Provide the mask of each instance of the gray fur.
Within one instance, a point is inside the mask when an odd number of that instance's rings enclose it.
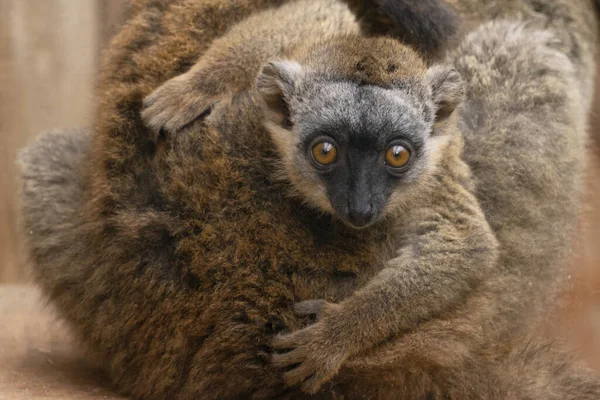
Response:
[[[465,139],[464,160],[471,166],[477,187],[477,195],[487,217],[501,244],[500,262],[489,282],[491,293],[496,293],[498,312],[511,323],[505,325],[505,329],[489,329],[496,334],[502,335],[529,326],[522,323],[526,315],[550,310],[558,283],[566,277],[564,269],[570,249],[570,242],[579,210],[583,174],[585,166],[586,110],[580,105],[586,101],[580,91],[573,64],[565,54],[555,49],[556,37],[548,31],[532,30],[517,22],[493,22],[484,25],[470,35],[450,58],[457,69],[466,79],[470,89],[468,98],[459,111],[461,131]]]
[[[52,131],[42,134],[18,155],[21,168],[21,210],[24,235],[30,251],[29,256],[33,266],[43,266],[43,268],[33,268],[34,278],[40,282],[46,282],[46,287],[55,289],[45,293],[50,299],[62,287],[70,287],[75,297],[83,295],[83,290],[80,286],[87,272],[85,260],[89,258],[89,248],[81,241],[83,229],[82,206],[89,193],[89,183],[82,166],[89,162],[92,138],[88,131],[82,130]]]

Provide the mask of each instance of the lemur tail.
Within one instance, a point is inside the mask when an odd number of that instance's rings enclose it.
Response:
[[[449,40],[458,29],[459,21],[458,13],[448,4],[442,0],[344,0],[357,16],[364,31],[374,35],[388,34],[401,39],[403,43],[413,46],[427,57],[436,57],[446,47]]]

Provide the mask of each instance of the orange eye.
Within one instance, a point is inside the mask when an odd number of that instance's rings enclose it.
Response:
[[[401,145],[397,144],[389,147],[386,152],[385,159],[388,166],[395,168],[401,168],[407,165],[410,159],[411,155],[410,151]]]
[[[314,144],[312,151],[312,155],[315,161],[319,164],[325,166],[333,164],[337,159],[337,151],[336,147],[332,143],[325,141]]]

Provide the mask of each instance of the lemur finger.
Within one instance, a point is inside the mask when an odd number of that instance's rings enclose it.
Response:
[[[302,383],[306,379],[310,377],[315,372],[313,367],[307,363],[305,361],[296,368],[284,373],[284,382],[286,386],[293,386]]]
[[[275,337],[272,342],[272,347],[274,351],[289,350],[295,348],[297,345],[297,334],[293,333],[289,334],[281,334]]]
[[[315,373],[314,375],[304,382],[301,386],[302,391],[309,394],[315,394],[328,379],[321,374]]]
[[[275,367],[280,368],[286,368],[298,364],[302,363],[306,358],[304,352],[296,349],[286,353],[278,353],[272,355],[272,362]]]
[[[323,309],[328,303],[328,302],[322,299],[316,300],[308,300],[296,303],[293,310],[297,316],[302,316],[319,315]]]

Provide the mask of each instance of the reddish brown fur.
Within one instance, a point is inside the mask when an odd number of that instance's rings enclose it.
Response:
[[[160,6],[152,6],[136,16],[114,42],[106,64],[101,91],[103,95],[94,150],[95,172],[82,182],[81,195],[92,200],[81,205],[71,204],[71,230],[54,226],[56,242],[32,241],[34,262],[43,266],[66,261],[84,263],[64,275],[52,269],[39,270],[39,279],[80,336],[105,363],[117,386],[138,398],[193,398],[199,395],[215,398],[270,397],[283,391],[281,373],[270,366],[270,341],[274,333],[300,327],[289,307],[297,300],[316,298],[338,301],[369,280],[393,253],[386,221],[370,231],[353,232],[329,216],[323,216],[282,197],[289,191],[285,183],[271,181],[273,149],[267,134],[254,134],[264,130],[256,106],[243,96],[234,101],[230,119],[222,120],[219,131],[192,130],[157,149],[148,140],[137,116],[143,95],[162,80],[179,73],[193,52],[203,51],[197,36],[186,37],[179,32],[154,36],[161,22],[182,18],[177,12],[161,14]],[[243,132],[251,132],[256,141],[250,147]],[[73,242],[72,253],[58,250]],[[48,235],[44,229],[31,229],[37,234]],[[174,64],[172,54],[183,54]],[[131,53],[131,43],[135,43],[138,52]],[[218,138],[228,134],[226,143]]]
[[[335,302],[355,289],[357,271],[366,280],[390,253],[386,230],[356,233],[336,221],[281,198],[289,191],[279,183],[271,182],[272,156],[268,135],[256,135],[254,146],[230,136],[228,142],[220,141],[218,132],[196,130],[157,154],[138,120],[142,97],[154,86],[180,72],[203,50],[201,23],[206,20],[207,40],[227,28],[214,23],[224,19],[207,4],[202,13],[189,2],[171,2],[164,13],[162,2],[150,2],[115,39],[105,63],[101,88],[102,98],[94,151],[95,171],[86,182],[82,195],[93,200],[73,210],[74,216],[83,213],[86,219],[67,232],[57,231],[59,242],[86,243],[77,251],[80,267],[70,273],[69,281],[79,281],[76,288],[61,280],[56,271],[38,277],[49,286],[49,297],[56,302],[81,338],[104,360],[116,385],[137,398],[206,398],[269,397],[282,392],[282,375],[270,365],[270,340],[275,332],[300,326],[289,307],[297,300],[325,296]],[[239,129],[234,133],[243,137],[244,131],[261,130],[255,106],[236,113],[240,121],[225,121]],[[33,254],[36,264],[50,264],[59,243],[43,243]]]

